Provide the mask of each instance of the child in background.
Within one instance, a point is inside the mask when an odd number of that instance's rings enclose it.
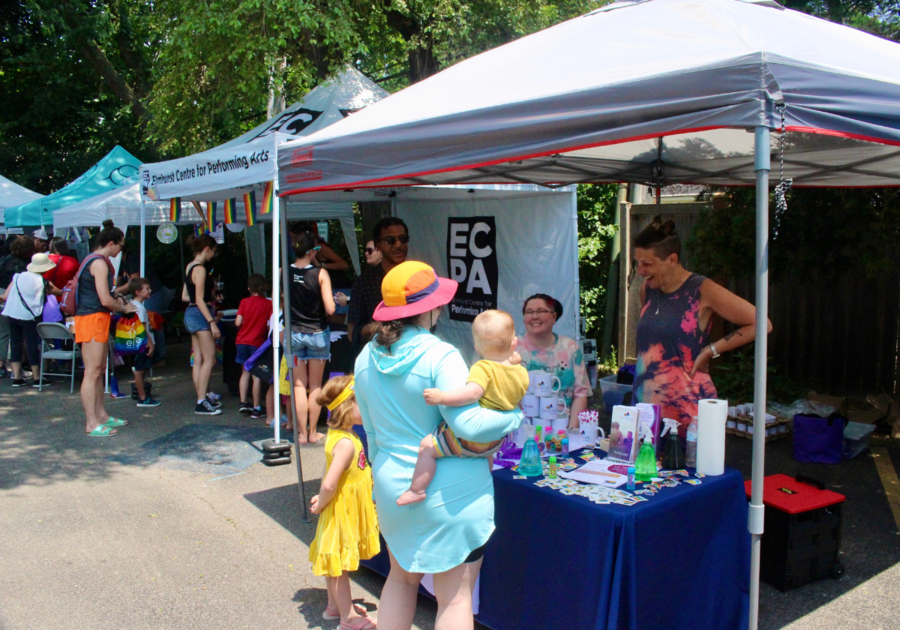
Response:
[[[265,341],[268,335],[268,324],[273,311],[271,300],[265,297],[268,286],[264,276],[254,273],[248,279],[248,290],[251,295],[240,302],[235,324],[239,329],[236,340],[236,362],[243,365],[250,357]],[[243,369],[239,385],[240,399],[239,412],[248,413],[254,418],[262,418],[265,414],[260,402],[262,384],[259,378],[252,377],[248,371]],[[248,401],[248,392],[252,379],[252,403]]]
[[[327,381],[316,401],[332,412],[328,422],[329,429],[325,442],[326,472],[321,484],[320,493],[311,499],[311,512],[320,515],[315,539],[310,546],[309,557],[314,575],[325,576],[328,600],[323,618],[329,620],[340,619],[341,630],[375,630],[376,622],[353,605],[348,572],[357,570],[360,561],[372,558],[380,552],[379,527],[372,497],[373,479],[361,442],[351,427],[362,423],[355,397],[353,375],[335,377]]]
[[[515,350],[517,343],[513,318],[508,313],[498,310],[487,310],[478,315],[473,322],[472,331],[476,352],[484,358],[473,365],[465,387],[445,392],[435,388],[426,389],[423,394],[428,405],[465,406],[478,401],[482,407],[503,411],[515,409],[527,391],[529,384],[528,371],[520,365],[522,359]],[[456,437],[446,422],[442,421],[431,435],[424,437],[420,444],[418,457],[410,488],[400,496],[396,503],[402,506],[426,499],[426,491],[435,474],[437,459],[443,457],[484,457],[493,463],[493,455],[502,445],[503,439],[488,443],[473,442]]]
[[[152,367],[159,358],[154,356],[155,352],[155,339],[149,323],[148,312],[142,303],[151,296],[150,282],[144,278],[134,278],[129,283],[127,292],[133,296],[133,303],[136,308],[135,312],[148,335],[148,344],[146,353],[136,355],[134,361],[134,375],[138,398],[137,407],[151,407],[160,406],[160,402],[147,395],[145,389],[144,372]]]

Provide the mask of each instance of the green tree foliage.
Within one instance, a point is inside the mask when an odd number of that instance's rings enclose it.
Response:
[[[142,28],[142,12],[146,5],[118,0],[105,2],[31,0],[20,3],[0,3],[0,132],[0,172],[27,187],[47,194],[77,177],[118,143],[141,156],[144,145],[141,127],[147,120],[141,113],[141,101],[149,92],[149,63],[142,53],[154,47],[150,32]],[[130,91],[132,101],[126,104],[115,90],[124,95]]]
[[[812,189],[798,188],[788,194],[788,211],[782,216],[778,213],[773,194],[770,199],[770,273],[774,282],[790,274],[802,277],[815,273],[834,274],[860,263],[871,276],[893,268],[897,261],[897,244],[900,237],[900,193],[895,189]],[[730,278],[752,278],[754,273],[755,247],[755,192],[751,189],[732,188],[725,191],[726,203],[704,215],[698,220],[688,240],[688,247],[694,254],[694,264],[705,273],[713,275],[722,274]]]
[[[609,273],[612,240],[618,228],[615,224],[616,185],[579,185],[577,196],[579,248],[579,264],[581,311],[587,338],[601,339],[602,335],[607,296],[607,281]]]

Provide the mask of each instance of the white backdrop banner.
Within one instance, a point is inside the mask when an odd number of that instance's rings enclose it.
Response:
[[[480,274],[483,261],[492,261],[496,266],[496,308],[509,312],[515,320],[517,333],[524,334],[522,308],[525,298],[536,293],[546,293],[559,300],[563,307],[563,316],[554,329],[560,335],[576,338],[576,317],[579,293],[577,261],[577,214],[575,193],[562,191],[489,197],[478,191],[468,199],[423,200],[396,198],[396,214],[407,223],[410,233],[409,259],[429,263],[441,277],[464,278],[456,298],[490,302],[483,288],[490,287],[486,264],[483,279],[478,277],[471,283],[473,271]],[[470,321],[460,321],[449,315],[449,309],[445,309],[438,326],[438,335],[458,347],[470,362],[474,356]]]

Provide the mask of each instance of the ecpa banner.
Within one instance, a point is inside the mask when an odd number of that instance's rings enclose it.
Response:
[[[481,217],[448,217],[447,246],[448,268],[450,278],[460,283],[454,298],[449,305],[449,319],[459,321],[472,322],[477,315],[484,311],[497,308],[498,277],[497,242],[495,220],[493,216]]]

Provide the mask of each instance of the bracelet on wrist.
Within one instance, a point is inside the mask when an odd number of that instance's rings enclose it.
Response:
[[[710,344],[709,348],[710,348],[712,356],[712,358],[717,358],[721,355],[720,354],[716,349],[714,344]]]

